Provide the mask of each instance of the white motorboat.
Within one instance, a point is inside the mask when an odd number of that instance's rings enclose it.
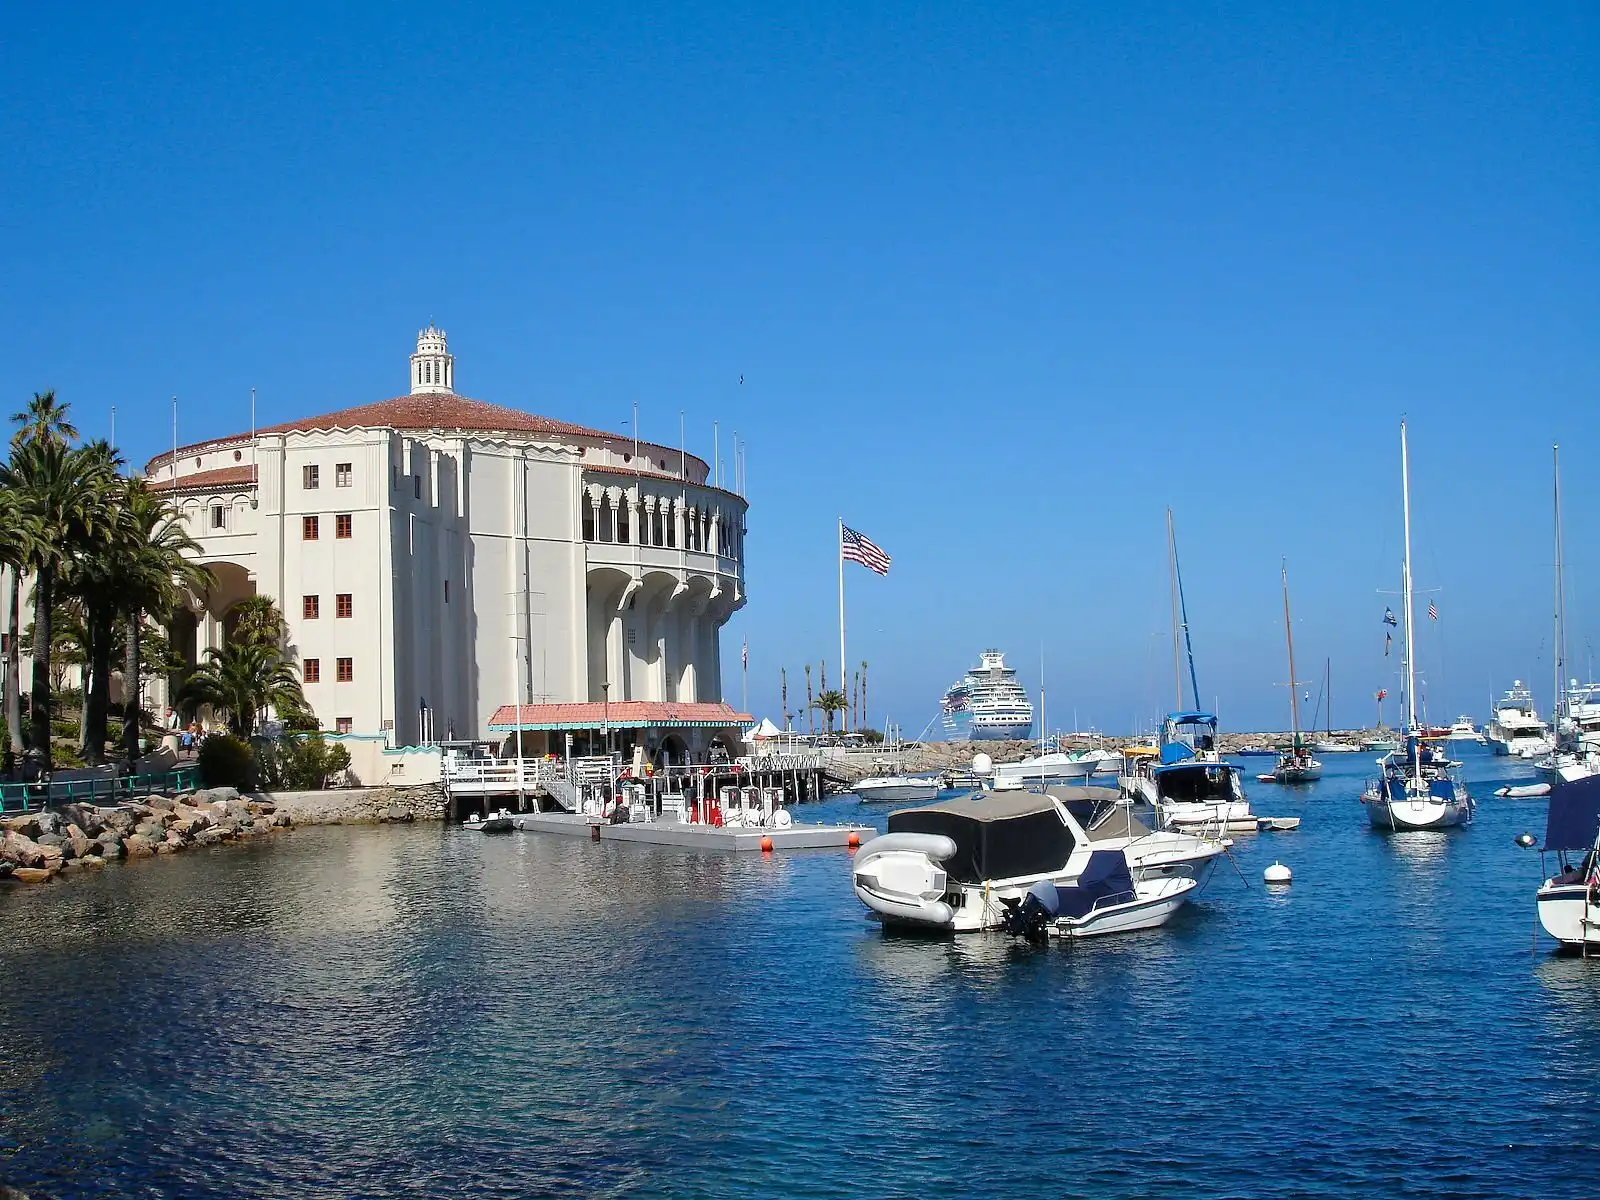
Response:
[[[1400,742],[1397,737],[1390,735],[1379,735],[1364,739],[1361,747],[1362,751],[1386,753],[1399,749]]]
[[[1586,951],[1600,947],[1600,774],[1552,787],[1544,843],[1540,854],[1556,853],[1558,870],[1543,882],[1536,895],[1538,918],[1543,928],[1565,948]]]
[[[1064,886],[1047,880],[1036,882],[1021,899],[1007,897],[1001,901],[1006,910],[1001,927],[1005,932],[1042,942],[1050,935],[1079,938],[1150,929],[1167,923],[1198,885],[1191,879],[1179,877],[1141,881],[1134,879],[1123,854],[1113,850],[1095,850],[1078,879]]]
[[[1240,768],[1223,761],[1216,749],[1217,717],[1205,712],[1176,712],[1165,717],[1158,760],[1139,783],[1134,799],[1152,805],[1165,829],[1255,830],[1260,826],[1245,795]]]
[[[1415,676],[1415,640],[1411,559],[1409,468],[1405,420],[1401,420],[1401,432],[1404,547],[1402,591],[1405,698],[1407,713],[1407,732],[1404,745],[1381,758],[1382,776],[1364,788],[1362,799],[1372,827],[1391,831],[1441,829],[1471,823],[1474,810],[1473,800],[1465,787],[1452,776],[1450,760],[1426,741],[1417,714]]]
[[[1187,897],[1222,847],[1196,839],[1183,844],[1147,831],[1106,829],[1098,839],[1085,830],[1060,799],[1021,790],[983,793],[889,814],[887,833],[862,845],[852,860],[852,882],[857,897],[885,925],[939,932],[967,932],[1000,927],[1008,910],[1005,900],[1019,901],[1040,880],[1067,885],[1079,879],[1095,852],[1114,852],[1143,886],[1182,880],[1189,886],[1162,894]]]
[[[1485,744],[1486,740],[1485,736],[1479,732],[1471,720],[1470,716],[1462,715],[1447,729],[1444,740],[1454,742],[1470,742],[1478,744]]]
[[[463,820],[463,828],[485,833],[504,833],[513,830],[512,815],[507,809],[502,808],[496,812],[483,814],[473,813]]]
[[[856,782],[851,789],[861,803],[896,803],[917,802],[936,799],[940,788],[940,777],[925,777],[901,775],[890,775],[866,778]]]
[[[1284,751],[1279,756],[1273,771],[1268,778],[1279,784],[1292,785],[1313,782],[1321,778],[1323,770],[1323,764],[1302,747]]]
[[[1495,754],[1527,757],[1531,751],[1533,757],[1542,756],[1554,748],[1549,729],[1539,718],[1530,690],[1518,678],[1496,704],[1493,717],[1484,728],[1486,740]]]
[[[997,764],[992,768],[995,790],[1023,787],[1041,788],[1059,784],[1080,782],[1090,777],[1099,764],[1099,752],[1093,752],[1093,758],[1062,752],[1051,752],[1030,757],[1014,763]]]
[[[1318,754],[1351,753],[1361,752],[1363,747],[1344,742],[1324,739],[1317,741],[1313,744],[1313,751]]]
[[[1192,832],[1152,830],[1135,818],[1111,788],[1054,787],[1045,790],[1048,796],[1060,802],[1097,849],[1123,850],[1136,881],[1182,874],[1203,886],[1216,860],[1227,849],[1221,840]]]

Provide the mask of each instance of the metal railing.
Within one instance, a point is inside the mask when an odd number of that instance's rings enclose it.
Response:
[[[0,813],[24,813],[66,803],[87,803],[109,806],[155,794],[171,795],[191,793],[199,787],[198,767],[188,766],[164,773],[134,776],[98,776],[45,783],[0,783]]]

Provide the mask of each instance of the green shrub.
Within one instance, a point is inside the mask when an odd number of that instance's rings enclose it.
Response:
[[[79,734],[79,725],[77,720],[56,718],[50,721],[52,737],[76,740]]]
[[[250,786],[253,754],[250,745],[230,734],[215,733],[206,737],[201,743],[197,763],[202,782],[208,788],[229,786],[243,790]]]
[[[330,745],[319,732],[303,736],[286,736],[276,741],[262,740],[254,745],[260,785],[267,790],[320,790],[326,787],[329,778],[342,773],[350,767],[351,759],[347,748],[337,742]]]

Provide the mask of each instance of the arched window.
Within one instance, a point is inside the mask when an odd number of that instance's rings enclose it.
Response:
[[[625,544],[630,542],[630,507],[626,496],[619,499],[617,506],[617,542]]]
[[[643,499],[637,499],[635,510],[637,538],[640,545],[649,545],[651,541],[650,528]]]
[[[614,542],[613,517],[609,496],[602,494],[599,504],[599,541],[604,542]]]
[[[595,541],[596,527],[594,503],[592,495],[585,491],[582,500],[582,537],[584,541],[591,542]]]
[[[667,548],[677,548],[677,502],[669,502],[664,518],[666,541]]]

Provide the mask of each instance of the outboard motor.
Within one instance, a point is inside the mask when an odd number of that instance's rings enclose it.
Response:
[[[1031,942],[1041,943],[1047,940],[1050,925],[1057,919],[1060,909],[1059,898],[1055,884],[1048,880],[1041,880],[1033,885],[1022,900],[1001,898],[1006,910],[1001,917],[1001,931],[1014,936],[1022,936]]]

